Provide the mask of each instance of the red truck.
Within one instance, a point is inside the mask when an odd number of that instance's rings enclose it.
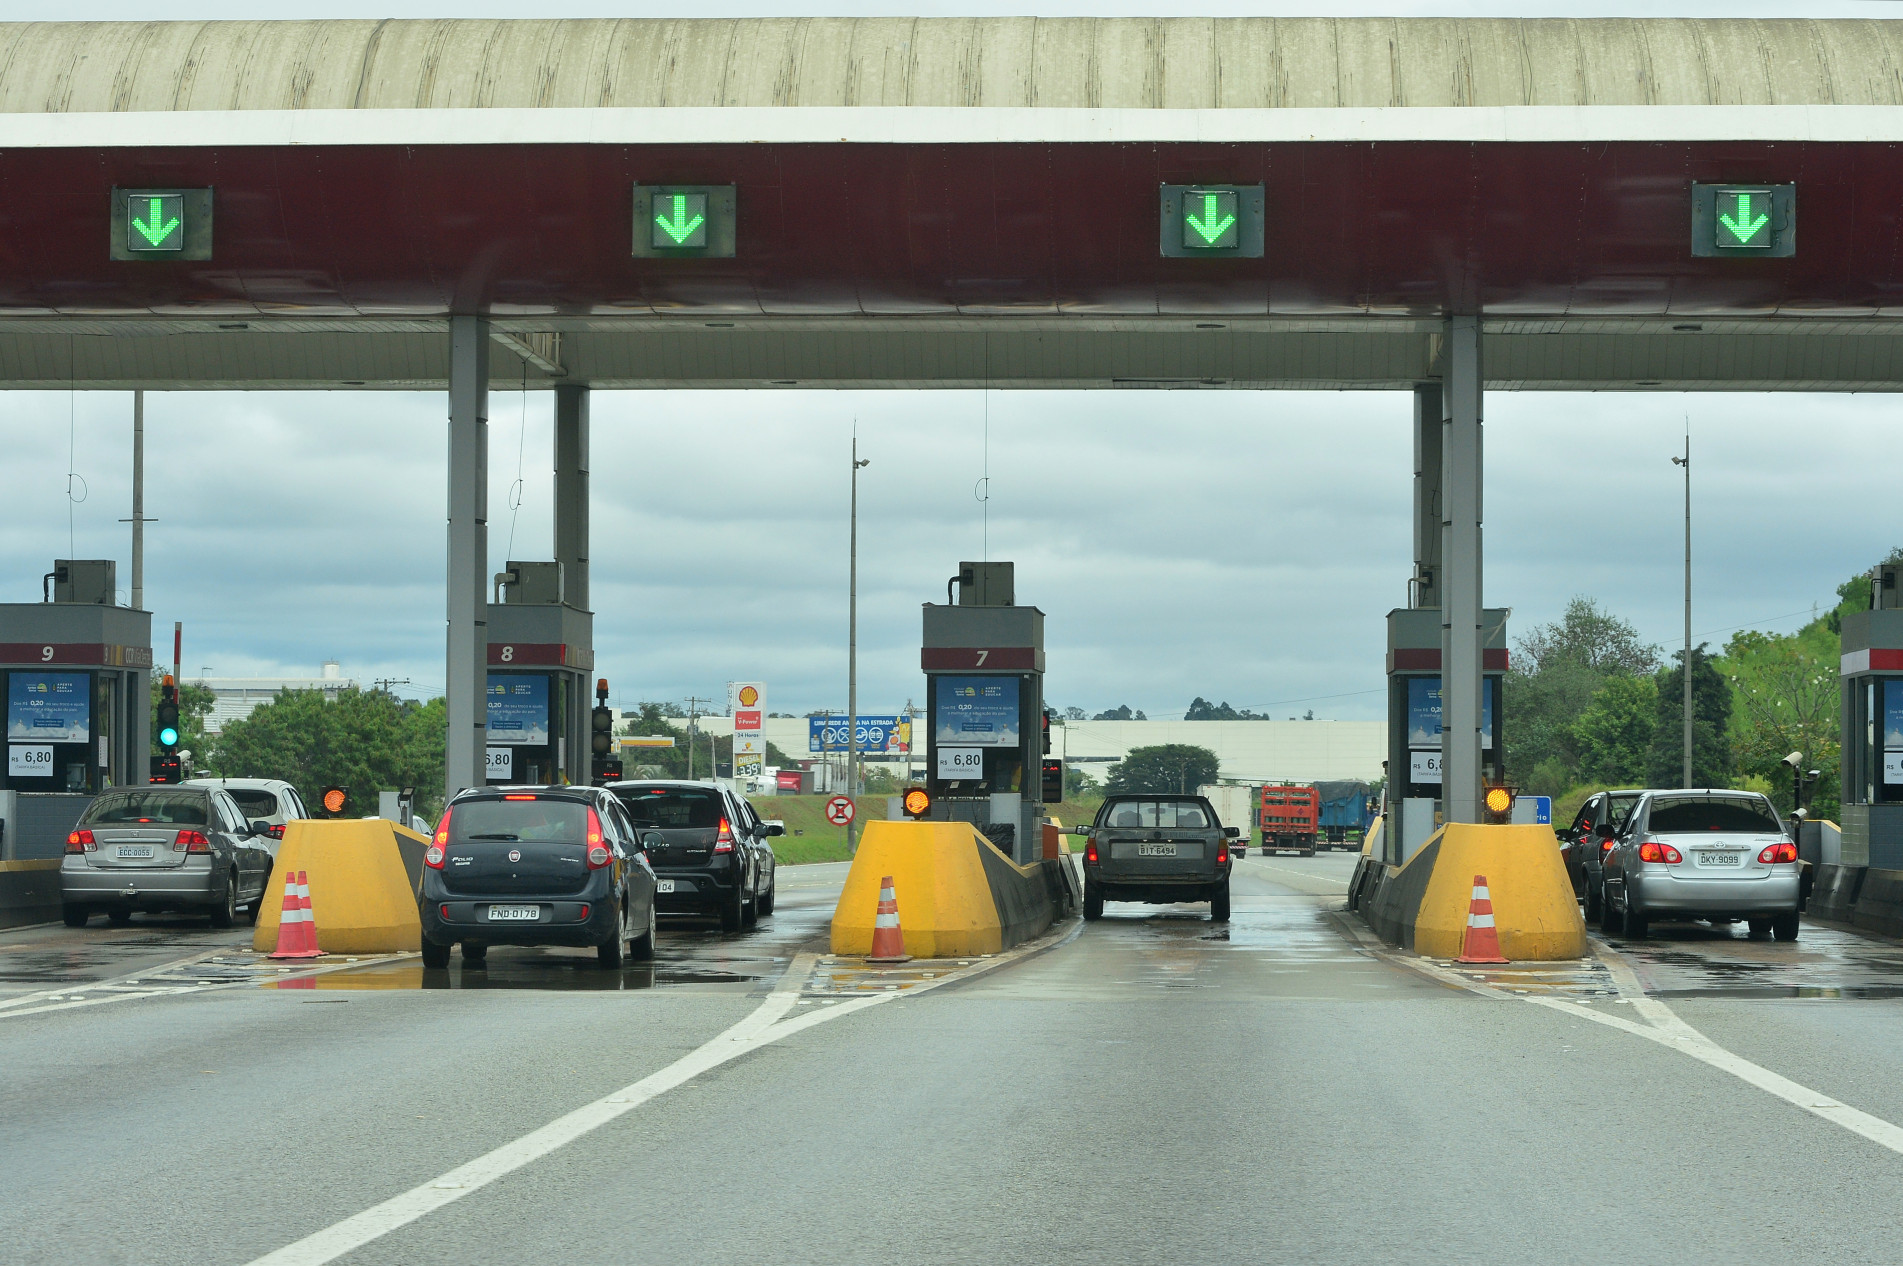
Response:
[[[1283,784],[1262,786],[1259,816],[1259,837],[1261,852],[1296,852],[1303,856],[1315,856],[1317,844],[1320,798],[1316,787]]]

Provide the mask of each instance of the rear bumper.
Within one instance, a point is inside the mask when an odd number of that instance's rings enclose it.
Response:
[[[1794,912],[1799,908],[1800,878],[1796,864],[1787,865],[1762,878],[1681,879],[1665,873],[1649,874],[1642,872],[1627,879],[1626,906],[1649,915],[1667,915],[1678,913],[1699,916],[1770,916]]]
[[[448,894],[434,871],[426,870],[418,905],[422,936],[435,944],[595,946],[607,941],[619,928],[617,893],[600,870],[581,891],[558,894]],[[539,917],[534,921],[494,921],[489,918],[490,906],[537,907]]]
[[[1211,900],[1228,882],[1229,871],[1176,876],[1162,875],[1111,876],[1103,874],[1100,869],[1086,867],[1086,882],[1099,889],[1105,900],[1165,904]]]
[[[85,905],[101,909],[113,908],[147,910],[222,906],[229,877],[225,871],[212,869],[208,855],[190,856],[177,868],[101,868],[90,865],[82,855],[63,856],[60,871],[60,894],[63,903]]]
[[[719,870],[683,868],[655,868],[657,886],[655,904],[658,914],[687,914],[714,913],[732,902],[739,874],[734,868],[723,867]],[[672,892],[661,892],[660,886],[670,882],[675,886]]]

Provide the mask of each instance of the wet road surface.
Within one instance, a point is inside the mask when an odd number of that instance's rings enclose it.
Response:
[[[1352,856],[1244,860],[1229,925],[1211,924],[1206,907],[1110,905],[1101,922],[1064,924],[1031,952],[876,970],[825,955],[821,938],[845,868],[782,870],[780,912],[737,938],[697,924],[664,925],[651,984],[565,954],[493,950],[488,969],[424,974],[414,960],[335,964],[309,980],[236,980],[109,1006],[0,1008],[0,1154],[35,1157],[12,1173],[0,1231],[13,1260],[246,1263],[298,1240],[304,1263],[735,1261],[889,1262],[1477,1261],[1894,1260],[1887,1210],[1903,1200],[1903,1155],[1830,1116],[1903,1123],[1893,1052],[1903,1041],[1903,1006],[1889,999],[1903,946],[1811,925],[1796,944],[1764,943],[1698,925],[1661,925],[1647,942],[1597,942],[1594,960],[1467,973],[1390,954],[1341,911]],[[134,928],[0,934],[0,958],[70,975],[66,997],[188,949],[239,970],[244,956],[181,929]],[[1582,1218],[1570,1173],[1672,1173],[1674,1181],[1625,1191],[1609,1216]],[[162,1153],[169,1181],[216,1201],[99,1200],[98,1192],[137,1191]],[[1789,1080],[1802,1104],[1748,1081],[1753,1067]],[[733,1193],[708,1217],[708,1191]]]

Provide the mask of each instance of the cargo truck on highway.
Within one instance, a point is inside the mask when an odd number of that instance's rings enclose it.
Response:
[[[1215,810],[1222,825],[1238,827],[1241,833],[1232,843],[1232,850],[1239,856],[1246,856],[1246,848],[1251,837],[1259,788],[1253,784],[1207,784],[1198,787],[1198,794],[1207,800]]]
[[[1261,851],[1265,854],[1272,852],[1296,852],[1303,856],[1314,856],[1316,848],[1320,802],[1317,789],[1310,785],[1265,785],[1261,788],[1258,824]]]

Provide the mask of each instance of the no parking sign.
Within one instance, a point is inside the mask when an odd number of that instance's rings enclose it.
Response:
[[[826,803],[825,812],[829,821],[835,825],[844,826],[851,823],[855,815],[855,806],[849,798],[841,795],[830,798]]]

